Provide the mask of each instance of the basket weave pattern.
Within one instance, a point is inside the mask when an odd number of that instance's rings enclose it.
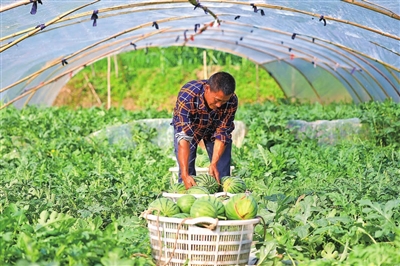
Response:
[[[159,217],[155,215],[147,215],[148,228],[150,232],[150,239],[152,250],[152,255],[156,260],[158,265],[178,266],[188,265],[197,266],[234,265],[247,265],[249,260],[253,236],[254,227],[259,221],[259,219],[254,219],[238,221],[219,221],[215,219],[207,218],[204,219],[200,218],[185,220],[177,218]],[[209,229],[204,226],[214,223],[214,229]]]

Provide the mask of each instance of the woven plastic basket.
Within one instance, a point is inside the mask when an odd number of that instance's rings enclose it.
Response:
[[[144,216],[147,220],[153,257],[157,261],[157,265],[181,266],[186,265],[194,266],[241,265],[248,265],[253,237],[254,229],[255,225],[261,221],[258,218],[245,220],[235,220],[223,221],[206,217],[181,219],[177,218],[161,217],[154,215],[148,214]]]

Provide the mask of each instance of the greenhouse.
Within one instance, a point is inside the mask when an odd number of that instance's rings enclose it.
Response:
[[[400,265],[400,93],[400,2],[391,0],[265,1],[235,1],[198,0],[122,1],[101,0],[87,1],[5,0],[0,3],[1,28],[0,49],[0,259],[2,265]],[[178,163],[174,153],[172,114],[179,90],[187,81],[206,79],[216,71],[227,71],[235,77],[238,103],[232,139],[231,175],[241,180],[233,194],[244,193],[247,201],[254,203],[251,220],[233,221],[224,213],[205,220],[214,226],[199,225],[193,217],[180,218],[176,232],[169,227],[169,219],[148,211],[167,194],[174,209],[182,191],[178,189],[177,176]],[[211,159],[201,143],[196,155],[197,183],[205,182]],[[231,193],[222,182],[214,193]],[[236,231],[241,231],[240,244],[232,240]],[[223,200],[225,209],[235,196]]]

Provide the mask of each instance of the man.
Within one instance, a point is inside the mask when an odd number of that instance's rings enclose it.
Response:
[[[220,177],[230,176],[231,156],[231,149],[232,145],[231,134],[234,129],[234,119],[238,104],[238,99],[235,93],[235,80],[229,73],[223,72],[217,72],[211,76],[208,80],[191,81],[185,84],[181,89],[178,95],[176,105],[174,109],[172,125],[174,126],[174,141],[175,153],[179,167],[179,182],[184,182],[186,189],[196,184],[193,178],[196,174],[195,167],[195,162],[198,143],[203,139],[210,161],[209,172],[219,183]]]

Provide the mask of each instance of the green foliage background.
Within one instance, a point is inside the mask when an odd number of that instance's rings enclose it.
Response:
[[[180,87],[187,81],[195,79],[203,79],[203,49],[188,47],[171,47],[167,48],[152,48],[124,53],[111,58],[111,85],[112,105],[116,107],[123,106],[128,109],[137,109],[150,108],[171,110]],[[237,94],[241,104],[252,102],[261,102],[268,99],[282,98],[283,94],[274,80],[261,66],[258,71],[258,79],[256,65],[248,60],[229,54],[217,51],[207,50],[207,62],[208,76],[217,71],[225,71],[230,73],[235,77],[237,85]],[[107,57],[87,67],[70,80],[67,85],[72,91],[67,100],[62,103],[73,108],[82,105],[82,98],[96,106],[96,102],[90,93],[85,76],[86,75],[96,90],[103,103],[107,103]]]
[[[400,205],[399,191],[400,139],[400,110],[395,102],[388,101],[383,103],[345,104],[333,104],[329,105],[271,102],[243,105],[238,112],[238,118],[248,126],[248,132],[242,147],[233,147],[234,174],[242,178],[259,203],[259,214],[266,222],[265,233],[262,224],[256,225],[254,239],[257,243],[260,265],[399,265]],[[135,119],[170,117],[169,112],[152,110],[130,111],[120,108],[105,109],[96,107],[87,109],[54,108],[40,108],[31,106],[20,110],[10,107],[0,111],[1,122],[4,126],[0,127],[0,235],[0,265],[156,265],[151,257],[150,242],[145,220],[138,215],[171,184],[168,168],[174,165],[170,150],[163,150],[149,141],[153,133],[141,128],[135,128],[134,140],[138,145],[128,148],[122,144],[110,145],[106,139],[86,139],[88,134],[111,125],[125,124]],[[357,135],[332,145],[324,145],[311,138],[297,139],[286,126],[289,119],[317,120],[322,119],[340,119],[358,116],[369,130],[367,139]]]
[[[127,147],[123,142],[112,146],[106,138],[87,139],[88,135],[107,126],[125,124],[137,119],[152,118],[171,118],[170,109],[177,92],[182,84],[202,73],[202,50],[184,47],[132,52],[118,56],[118,77],[114,66],[112,74],[113,105],[109,110],[105,109],[107,60],[103,60],[81,71],[68,85],[72,92],[66,106],[46,108],[30,106],[21,110],[10,107],[0,111],[0,265],[31,265],[156,265],[151,256],[150,242],[146,221],[139,216],[153,200],[169,189],[171,173],[167,170],[176,163],[171,159],[172,149],[162,149],[150,141],[156,132],[142,127],[133,128],[132,138],[136,145]],[[258,85],[256,81],[254,64],[245,59],[209,50],[208,55],[214,64],[222,64],[218,69],[231,72],[237,79],[240,104],[236,118],[246,124],[248,131],[242,146],[233,148],[234,175],[240,176],[258,202],[259,214],[266,222],[256,226],[254,236],[259,264],[264,266],[275,265],[400,265],[400,197],[400,107],[392,101],[363,103],[358,105],[339,103],[326,105],[298,103],[280,99],[282,95],[273,80],[260,69]],[[333,144],[322,144],[307,134],[300,140],[287,126],[289,120],[298,119],[309,121],[341,119],[357,117],[362,121],[365,134],[349,136]],[[104,103],[100,107],[80,108],[83,99],[93,105],[85,75],[89,78]],[[124,108],[127,99],[134,101],[131,111]],[[273,97],[276,101],[267,101],[267,97]]]

